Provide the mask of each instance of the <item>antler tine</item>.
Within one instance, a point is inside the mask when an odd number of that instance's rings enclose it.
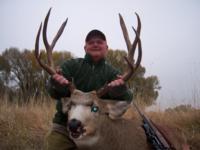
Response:
[[[41,59],[41,53],[39,53],[39,42],[40,36],[42,25],[42,23],[41,23],[36,37],[35,48],[35,56],[38,62],[42,68],[43,68],[51,75],[55,74],[55,71],[51,68],[45,64],[41,62],[43,61],[39,60]]]
[[[62,24],[59,29],[57,33],[52,42],[51,47],[53,51],[53,49],[57,41],[60,37],[63,32],[68,20],[68,17]]]
[[[52,54],[52,50],[50,45],[47,39],[47,27],[49,18],[51,11],[52,8],[50,8],[45,18],[43,29],[43,40],[47,53],[48,64],[52,67],[53,67]]]
[[[130,51],[132,47],[128,32],[123,18],[121,14],[119,12],[120,25],[122,29],[123,34],[127,47],[128,51]]]
[[[38,60],[40,56],[39,55],[39,42],[40,36],[42,25],[42,23],[41,23],[37,33],[35,45],[35,56]]]
[[[137,44],[140,38],[138,37],[140,37],[141,27],[141,21],[139,16],[135,11],[135,14],[137,18],[138,25],[137,26],[137,32],[134,28],[134,31],[136,35],[136,37],[132,45],[132,48],[129,54],[129,59],[133,59],[134,57],[135,52]]]
[[[137,32],[133,26],[132,28],[134,31],[138,39],[138,57],[135,65],[134,70],[138,70],[137,69],[140,65],[142,58],[142,46],[140,36],[139,38],[140,34],[139,36],[140,33]]]
[[[47,39],[47,30],[48,22],[51,11],[52,8],[50,8],[45,18],[43,30],[43,39],[46,50],[47,51],[48,63],[51,67],[55,67],[54,66],[52,58],[52,54],[53,48],[54,48],[57,41],[60,37],[63,32],[68,20],[68,18],[63,22],[58,31],[51,44],[51,46],[49,43]]]

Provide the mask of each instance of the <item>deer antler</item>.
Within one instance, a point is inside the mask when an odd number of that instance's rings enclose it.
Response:
[[[137,30],[133,27],[132,28],[134,31],[136,35],[135,39],[132,45],[128,34],[128,32],[123,18],[120,13],[119,15],[120,23],[123,34],[127,47],[128,51],[128,55],[125,59],[128,65],[128,69],[122,76],[122,78],[125,82],[128,81],[138,68],[141,62],[142,56],[142,47],[140,37],[141,27],[141,23],[139,15],[136,13],[135,13],[137,17],[137,23],[138,21]],[[100,97],[101,97],[107,93],[110,89],[111,88],[107,85],[104,86],[104,87],[97,91],[97,95]],[[134,56],[137,45],[138,45],[138,56],[135,64],[134,57]]]
[[[129,66],[129,68],[127,72],[122,75],[122,79],[123,77],[124,81],[128,81],[139,66],[141,62],[142,56],[142,49],[140,37],[141,27],[141,23],[139,15],[136,13],[135,13],[137,17],[137,23],[138,21],[137,30],[133,27],[132,28],[134,31],[136,35],[135,39],[132,45],[130,41],[130,40],[125,23],[120,13],[119,15],[121,28],[124,36],[125,41],[127,46],[128,52],[128,57],[125,57],[125,59],[127,62]],[[134,56],[137,44],[138,44],[138,57],[135,65],[134,62]]]
[[[49,43],[47,39],[47,30],[48,20],[51,12],[51,8],[50,8],[45,18],[43,29],[43,41],[46,49],[47,55],[48,65],[43,63],[41,60],[41,55],[43,54],[39,52],[39,42],[40,36],[42,25],[42,23],[41,23],[36,37],[35,48],[35,56],[38,62],[43,69],[47,71],[50,75],[54,75],[56,72],[54,68],[54,65],[52,56],[52,52],[55,45],[57,41],[60,37],[63,32],[68,20],[68,18],[65,20],[59,29],[51,44],[51,46]]]

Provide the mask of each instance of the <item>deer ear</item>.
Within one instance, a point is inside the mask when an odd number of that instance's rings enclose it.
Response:
[[[119,102],[108,103],[107,105],[109,117],[112,119],[117,119],[121,117],[126,111],[130,106],[130,103],[126,101],[117,101]]]
[[[62,105],[62,111],[64,114],[68,112],[71,106],[71,101],[69,97],[66,97],[61,99]]]

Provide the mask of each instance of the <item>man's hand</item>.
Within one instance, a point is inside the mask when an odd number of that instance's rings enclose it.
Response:
[[[112,81],[107,85],[110,87],[116,87],[121,86],[125,84],[124,80],[123,80],[121,75],[117,75],[117,79],[113,81]]]
[[[58,83],[58,84],[62,85],[62,86],[70,84],[69,83],[69,81],[62,75],[61,70],[58,66],[56,69],[56,75],[55,73],[52,77],[52,79]]]
[[[52,78],[54,80],[61,85],[64,85],[62,86],[67,85],[69,84],[69,81],[61,75],[57,73],[53,75]]]

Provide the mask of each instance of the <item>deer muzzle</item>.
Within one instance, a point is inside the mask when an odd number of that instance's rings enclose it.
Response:
[[[69,121],[68,125],[68,129],[70,133],[70,136],[73,138],[78,138],[85,132],[82,124],[81,121],[80,121],[76,119],[73,119]]]

